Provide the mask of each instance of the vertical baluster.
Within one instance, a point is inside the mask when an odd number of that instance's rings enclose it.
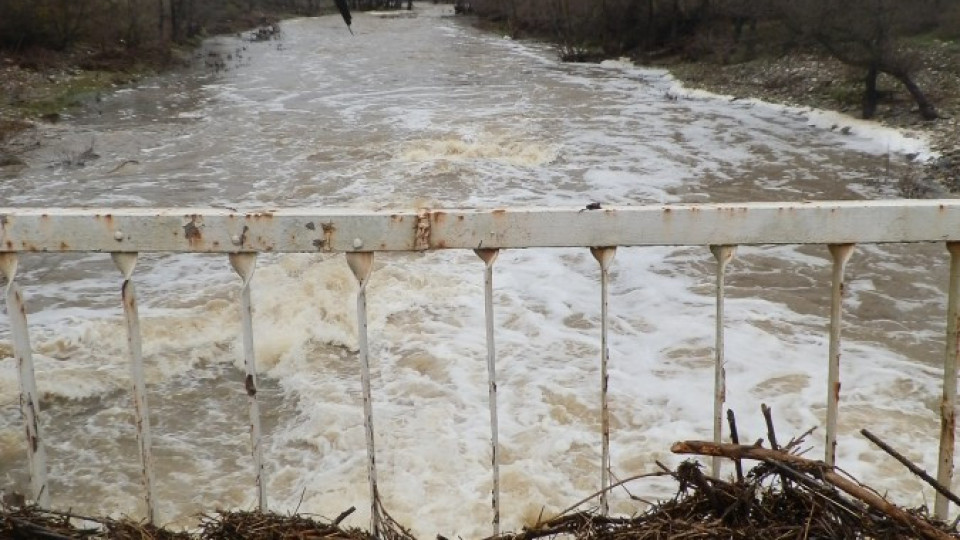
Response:
[[[263,440],[261,428],[261,417],[257,395],[258,383],[253,336],[251,290],[250,283],[255,270],[256,260],[256,253],[237,253],[228,255],[230,263],[242,280],[241,301],[242,330],[245,366],[245,389],[248,397],[251,441],[251,452],[254,463],[255,476],[258,498],[259,509],[262,513],[267,511],[267,494],[265,468],[263,461]]]
[[[368,478],[371,497],[371,533],[375,539],[380,536],[380,518],[378,506],[379,498],[377,483],[375,446],[370,379],[369,354],[367,334],[366,289],[371,272],[374,256],[373,252],[346,253],[346,259],[351,270],[360,284],[357,296],[358,338],[364,413],[364,424],[366,433]]]
[[[138,259],[138,253],[112,253],[113,262],[124,277],[121,292],[126,324],[128,351],[130,359],[133,384],[133,397],[135,412],[135,424],[141,462],[141,474],[144,487],[148,523],[156,523],[157,517],[156,502],[154,491],[155,481],[153,465],[149,410],[146,396],[142,349],[142,337],[139,322],[137,297],[132,275]]]
[[[489,401],[491,428],[492,467],[493,475],[492,495],[493,521],[493,536],[498,536],[500,532],[500,494],[499,471],[498,427],[496,368],[496,355],[494,329],[493,296],[493,265],[499,253],[498,249],[479,249],[475,251],[485,264],[484,276],[485,296],[485,312]]]
[[[724,330],[725,273],[728,263],[733,259],[737,246],[725,245],[714,245],[709,247],[716,260],[716,315],[715,346],[715,369],[713,437],[715,443],[720,443],[722,438],[723,414],[726,392],[725,363]],[[721,458],[713,456],[711,464],[711,473],[714,478],[719,478],[721,473]]]
[[[943,394],[941,405],[941,429],[939,450],[937,479],[940,484],[949,487],[952,483],[954,463],[958,362],[958,355],[960,355],[960,242],[948,242],[947,247],[950,254],[950,268],[945,356],[944,365]],[[934,516],[939,519],[947,519],[950,501],[938,492],[935,499]]]
[[[17,253],[0,253],[0,269],[7,281],[5,290],[7,310],[14,344],[14,354],[18,362],[20,390],[19,404],[22,417],[24,421],[26,434],[31,485],[31,495],[38,506],[48,508],[50,500],[47,478],[46,454],[38,423],[39,408],[32,354],[28,330],[25,305],[21,291],[15,280],[18,267],[18,258]]]
[[[608,365],[609,357],[608,334],[608,301],[609,267],[616,253],[616,247],[601,247],[599,248],[591,248],[591,252],[600,265],[601,273],[601,413],[602,447],[601,480],[600,510],[602,515],[607,515],[609,510],[608,497],[610,458],[610,434],[608,396]]]
[[[841,384],[839,377],[841,339],[840,335],[842,315],[842,300],[844,292],[844,273],[845,267],[854,250],[855,244],[833,244],[828,246],[833,262],[831,304],[828,380],[827,415],[825,462],[829,465],[834,465],[836,457],[838,410]]]

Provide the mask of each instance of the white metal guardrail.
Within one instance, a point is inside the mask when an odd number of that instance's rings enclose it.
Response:
[[[609,485],[609,414],[607,404],[607,306],[609,267],[618,246],[687,245],[710,247],[716,261],[716,318],[714,440],[720,441],[725,393],[724,360],[724,276],[738,244],[825,244],[833,259],[827,402],[825,462],[834,464],[840,383],[839,370],[844,269],[856,243],[945,242],[950,256],[950,271],[939,456],[937,480],[948,487],[953,476],[958,353],[960,342],[960,200],[826,202],[660,205],[626,207],[466,209],[387,211],[292,209],[246,212],[217,209],[38,209],[0,208],[0,270],[6,279],[6,306],[20,378],[20,407],[25,425],[31,480],[31,495],[41,506],[49,503],[44,446],[37,419],[39,413],[24,299],[16,281],[19,252],[110,252],[123,278],[122,298],[126,320],[136,408],[136,422],[149,520],[157,520],[148,410],[144,390],[141,343],[133,274],[139,252],[216,253],[227,255],[242,281],[241,304],[246,372],[244,383],[249,398],[252,447],[260,509],[267,509],[258,402],[250,290],[257,252],[342,252],[358,282],[358,328],[373,534],[378,534],[380,520],[367,342],[366,291],[375,252],[472,249],[484,264],[493,483],[493,534],[499,534],[499,482],[495,329],[493,321],[493,266],[500,249],[568,247],[590,248],[601,269],[601,344],[601,510],[607,512],[606,489]],[[934,513],[942,519],[948,512],[948,499],[937,493]]]

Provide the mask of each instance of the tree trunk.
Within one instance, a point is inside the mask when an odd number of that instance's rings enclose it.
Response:
[[[675,41],[679,33],[678,22],[680,17],[679,0],[673,0],[672,5],[672,12],[670,16],[670,32],[669,39],[671,42]]]
[[[741,16],[735,16],[733,19],[734,34],[733,39],[734,44],[739,45],[741,41],[744,26],[747,22],[745,17]]]
[[[877,84],[878,70],[875,65],[871,65],[868,69],[867,75],[865,79],[865,87],[863,96],[862,111],[862,117],[866,119],[874,118],[879,98],[877,90]]]
[[[758,41],[757,30],[757,15],[753,15],[749,17],[748,36],[746,41],[747,53],[747,57],[752,60],[755,57],[756,47]]]
[[[899,80],[907,89],[916,102],[918,106],[921,117],[925,120],[934,120],[940,117],[934,106],[919,87],[912,79],[909,73],[898,71],[896,72],[890,72],[890,74]]]
[[[191,38],[195,37],[199,32],[200,25],[197,17],[194,0],[187,0],[185,17],[186,29],[187,32],[186,37]]]
[[[170,9],[169,13],[170,17],[169,17],[171,32],[171,39],[174,41],[179,41],[180,37],[180,12],[178,4],[179,0],[166,0],[169,4]]]
[[[654,0],[647,0],[646,27],[647,27],[646,34],[646,45],[647,49],[652,49],[656,42],[656,26],[654,4]]]
[[[158,8],[158,26],[159,38],[161,42],[169,42],[172,38],[172,30],[170,22],[170,0],[157,0]]]

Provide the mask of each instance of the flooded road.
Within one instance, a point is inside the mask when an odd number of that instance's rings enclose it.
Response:
[[[281,40],[253,43],[226,37],[207,42],[196,61],[223,60],[229,69],[164,76],[104,97],[88,112],[48,129],[25,170],[0,184],[3,206],[207,206],[251,210],[282,207],[420,208],[561,205],[852,199],[894,196],[904,152],[923,147],[888,130],[855,128],[850,134],[809,113],[682,90],[666,73],[611,61],[602,65],[562,65],[549,47],[482,33],[433,4],[419,4],[414,18],[355,17],[353,37],[334,16],[283,22]],[[473,537],[489,534],[489,445],[481,262],[470,252],[380,256],[368,291],[380,486],[387,510],[417,534]],[[599,270],[588,250],[504,251],[496,264],[504,527],[511,530],[597,491],[599,480]],[[253,283],[257,353],[262,373],[269,489],[273,509],[335,516],[348,507],[368,508],[352,275],[340,255],[263,256]],[[248,442],[236,278],[224,257],[144,255],[137,270],[162,522],[190,527],[202,509],[255,506]],[[119,294],[120,276],[106,255],[26,255],[20,263],[37,357],[43,426],[49,447],[53,504],[80,512],[143,515]],[[935,464],[945,311],[946,251],[942,246],[859,246],[848,269],[839,463],[879,489],[889,489],[913,505],[933,496],[855,433],[865,426],[932,471]],[[675,439],[709,437],[712,424],[713,259],[706,248],[620,248],[611,275],[612,470],[620,478],[654,470],[654,460],[677,464],[667,449]],[[743,440],[764,437],[759,403],[772,405],[783,438],[824,422],[830,269],[826,247],[743,246],[729,269],[727,364],[729,405],[738,412]],[[26,490],[26,464],[8,322],[2,318],[0,336],[0,488]],[[673,494],[670,484],[650,482],[630,488],[645,499]],[[631,514],[637,504],[618,491],[611,510]],[[359,510],[346,524],[365,525],[368,517]],[[812,450],[822,454],[822,428]]]

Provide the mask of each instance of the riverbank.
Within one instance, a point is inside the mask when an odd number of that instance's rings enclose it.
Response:
[[[57,123],[111,92],[135,85],[147,78],[178,69],[187,69],[196,63],[195,53],[203,37],[198,37],[186,43],[128,49],[121,46],[103,48],[79,45],[66,51],[37,49],[15,52],[0,50],[0,173],[14,171],[25,165],[20,155],[39,140],[31,134],[45,125]],[[245,15],[217,21],[208,31],[211,35],[237,34],[252,42],[278,38],[278,20],[295,16],[294,14],[253,12]],[[218,70],[227,66],[224,58],[202,58],[201,62],[209,69]]]
[[[773,57],[762,57],[752,61],[734,64],[719,64],[708,61],[691,62],[678,59],[659,60],[652,64],[668,69],[685,87],[704,90],[736,99],[753,98],[785,105],[835,111],[859,119],[864,74],[832,58],[810,53],[796,53]],[[904,197],[944,196],[960,192],[960,69],[960,43],[931,40],[922,44],[922,64],[917,73],[917,82],[937,106],[941,118],[931,121],[921,120],[916,104],[902,85],[888,76],[882,75],[879,80],[879,89],[883,96],[873,121],[881,125],[918,134],[927,140],[935,157],[922,163],[915,177],[902,179],[901,188]],[[645,59],[634,59],[642,64]]]
[[[80,48],[67,52],[36,50],[16,54],[0,51],[0,153],[0,166],[15,166],[21,163],[18,155],[25,143],[21,138],[27,132],[45,123],[56,123],[65,115],[82,108],[85,103],[99,99],[105,93],[134,84],[146,77],[183,64],[182,54],[176,49],[128,51],[120,49],[105,51],[86,48]]]
[[[907,198],[945,197],[960,193],[960,40],[946,41],[924,35],[909,39],[909,44],[915,52],[914,80],[936,107],[941,118],[930,121],[922,120],[915,101],[900,82],[883,73],[878,77],[878,90],[881,96],[874,118],[870,120],[861,120],[865,72],[846,65],[820,51],[809,49],[778,53],[763,50],[753,60],[731,63],[718,52],[709,54],[701,51],[695,60],[680,46],[671,54],[634,54],[630,58],[636,65],[667,69],[684,88],[704,91],[734,100],[757,99],[774,104],[836,112],[850,117],[850,123],[856,123],[867,128],[873,123],[898,130],[927,141],[933,158],[919,161],[900,182],[901,194]],[[610,58],[598,50],[587,48],[573,52],[558,45],[558,56],[565,58],[573,56],[588,62],[598,62]],[[480,29],[501,34],[509,34],[502,21],[478,17],[474,23]],[[550,35],[532,32],[523,37],[550,41]],[[844,130],[839,122],[835,129]]]

